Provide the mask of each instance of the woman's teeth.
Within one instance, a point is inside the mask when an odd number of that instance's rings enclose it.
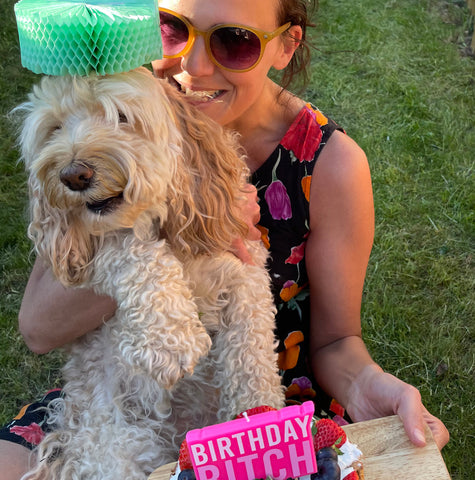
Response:
[[[222,90],[210,91],[196,90],[192,90],[188,88],[181,86],[181,90],[186,96],[198,101],[205,102],[212,100],[217,97],[222,93]]]

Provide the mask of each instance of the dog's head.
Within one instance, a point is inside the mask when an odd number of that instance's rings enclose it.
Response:
[[[29,96],[29,100],[16,110],[24,115],[20,141],[22,157],[29,175],[31,214],[30,233],[38,253],[50,262],[57,277],[66,285],[81,283],[88,274],[88,268],[105,235],[124,229],[132,229],[137,236],[146,239],[155,238],[161,226],[171,242],[190,252],[209,251],[222,246],[233,236],[244,231],[233,210],[243,179],[243,162],[237,153],[235,141],[184,103],[167,83],[155,79],[147,69],[141,68],[131,72],[104,77],[44,77]]]

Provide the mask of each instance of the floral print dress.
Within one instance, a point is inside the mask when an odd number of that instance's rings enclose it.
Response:
[[[278,311],[276,318],[276,332],[279,342],[279,366],[286,389],[287,404],[295,404],[312,399],[316,404],[316,415],[325,416],[330,410],[342,417],[344,413],[343,409],[320,390],[314,379],[308,364],[309,333],[310,321],[309,282],[305,264],[305,250],[306,240],[309,234],[309,198],[312,173],[319,156],[327,141],[335,130],[344,131],[334,122],[325,116],[310,103],[303,107],[276,149],[261,167],[253,174],[252,182],[257,188],[260,201],[261,219],[258,227],[261,231],[263,240],[270,253],[269,266],[275,303]]]

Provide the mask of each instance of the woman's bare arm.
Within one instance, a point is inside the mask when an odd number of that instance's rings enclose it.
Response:
[[[306,248],[306,260],[311,292],[311,331],[312,365],[317,380],[324,389],[342,403],[346,402],[346,395],[352,381],[367,365],[374,364],[361,338],[361,327],[360,314],[363,286],[374,234],[374,214],[370,174],[365,154],[350,138],[340,132],[335,132],[320,156],[312,176],[310,207],[310,225],[311,229]]]
[[[50,269],[38,258],[33,267],[23,298],[19,314],[19,328],[28,347],[34,352],[39,354],[46,353],[70,342],[86,333],[95,329],[112,316],[116,308],[114,300],[109,297],[97,295],[90,290],[73,288],[66,288],[55,279]]]
[[[352,140],[337,131],[331,138],[320,157],[312,178],[310,215],[311,229],[306,251],[306,259],[311,291],[311,362],[316,379],[325,390],[343,404],[354,421],[361,421],[395,414],[399,415],[412,442],[420,446],[424,445],[424,422],[429,426],[440,449],[449,441],[448,431],[442,422],[427,411],[422,403],[420,394],[416,388],[383,371],[371,358],[361,337],[360,309],[365,275],[374,235],[374,220],[371,181],[366,156]]]

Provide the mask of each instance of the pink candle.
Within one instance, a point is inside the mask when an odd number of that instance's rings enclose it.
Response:
[[[281,409],[223,423],[187,432],[186,439],[197,480],[245,480],[264,479],[269,475],[276,480],[284,480],[311,474],[317,471],[316,461],[311,430],[314,407],[313,402],[306,402],[300,406],[292,406]]]

